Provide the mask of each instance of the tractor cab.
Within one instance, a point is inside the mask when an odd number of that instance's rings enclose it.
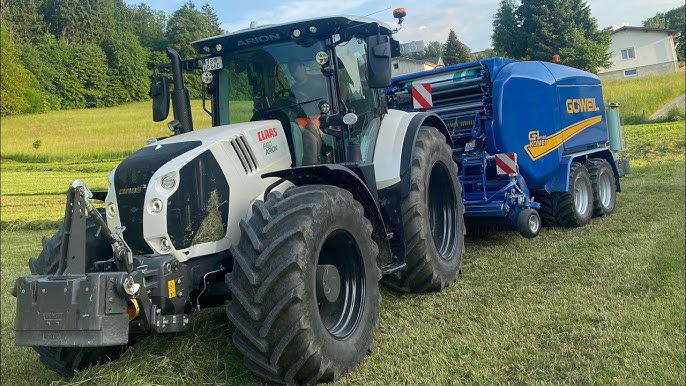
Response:
[[[385,24],[369,19],[334,16],[276,25],[253,27],[228,34],[209,38],[192,43],[202,60],[204,94],[211,99],[211,112],[213,126],[268,120],[278,120],[286,133],[293,166],[301,166],[348,161],[371,162],[382,116],[388,111],[384,88],[390,85],[390,60],[393,54],[399,55],[399,44],[390,38],[393,30]]]

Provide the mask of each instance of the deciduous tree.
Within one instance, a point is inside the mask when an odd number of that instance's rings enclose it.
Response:
[[[681,35],[677,40],[677,54],[680,61],[684,61],[686,56],[686,19],[685,14],[686,6],[680,6],[664,13],[660,12],[644,21],[642,26],[650,28],[676,29],[680,31]]]

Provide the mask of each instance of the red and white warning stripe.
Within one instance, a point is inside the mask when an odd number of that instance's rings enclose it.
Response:
[[[517,162],[517,154],[512,152],[510,153],[504,153],[496,154],[495,156],[496,170],[498,175],[511,174],[516,174],[518,169]]]
[[[413,106],[416,110],[421,108],[426,109],[433,107],[432,97],[431,92],[431,83],[416,83],[411,85],[412,92]]]

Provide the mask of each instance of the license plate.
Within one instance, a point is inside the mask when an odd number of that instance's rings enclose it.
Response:
[[[209,71],[218,70],[223,68],[223,64],[222,59],[221,57],[209,57],[211,58],[206,58],[202,59],[203,72],[204,71]]]

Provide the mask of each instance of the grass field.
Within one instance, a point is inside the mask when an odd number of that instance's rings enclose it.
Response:
[[[664,104],[670,101],[674,98],[684,93],[686,81],[684,71],[684,66],[677,73],[638,78],[609,81],[603,83],[604,98],[606,103],[611,102],[621,102],[620,113],[622,120],[625,124],[632,124],[645,123],[643,116],[648,117]],[[681,116],[683,117],[684,106],[681,106]]]
[[[529,241],[512,232],[467,238],[463,273],[455,284],[438,294],[402,295],[384,289],[374,349],[363,363],[339,381],[341,385],[376,384],[380,385],[525,384],[684,384],[685,284],[685,135],[683,122],[625,126],[626,155],[632,160],[632,174],[623,179],[616,212],[579,229],[545,228],[537,238]],[[202,311],[191,319],[191,330],[182,334],[147,337],[116,363],[91,368],[71,380],[63,380],[40,364],[32,349],[14,346],[15,301],[9,293],[16,277],[28,273],[27,259],[40,253],[40,236],[52,234],[64,210],[64,191],[72,178],[81,178],[94,189],[105,188],[107,174],[121,156],[141,146],[147,137],[168,135],[165,124],[151,124],[149,102],[107,109],[66,111],[37,115],[2,118],[1,210],[2,232],[0,297],[2,337],[0,385],[71,384],[185,385],[190,384],[257,384],[231,342],[233,327],[221,308]],[[671,92],[650,94],[665,102],[671,98]],[[210,120],[195,103],[195,117],[205,116],[204,127]],[[625,85],[606,85],[606,93]],[[630,112],[623,102],[622,115]]]
[[[561,384],[684,384],[684,163],[677,161],[666,161],[656,165],[635,167],[630,176],[624,179],[615,214],[594,220],[590,225],[580,229],[545,228],[535,240],[524,239],[514,233],[497,233],[486,237],[468,238],[463,274],[454,285],[439,294],[403,295],[384,290],[379,329],[373,351],[360,366],[340,380],[341,385],[378,384]],[[90,369],[66,384],[255,384],[255,379],[248,373],[230,339],[233,329],[222,309],[210,309],[193,316],[191,330],[183,334],[147,337],[119,362]],[[15,231],[2,233],[2,384],[23,385],[45,384],[60,379],[41,365],[32,350],[14,346],[12,329],[16,303],[9,293],[14,278],[28,272],[25,261],[39,252],[41,231]]]

